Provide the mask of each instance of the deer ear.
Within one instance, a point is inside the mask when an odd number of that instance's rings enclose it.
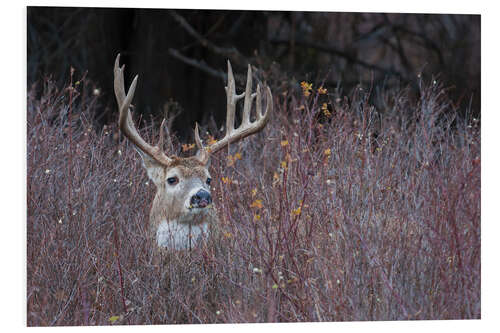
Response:
[[[159,186],[164,178],[165,170],[164,166],[159,163],[154,159],[140,149],[136,147],[136,151],[137,151],[141,157],[143,166],[146,170],[149,178],[155,183],[155,185]]]

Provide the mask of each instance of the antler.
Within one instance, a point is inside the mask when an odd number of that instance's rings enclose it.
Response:
[[[267,103],[265,112],[262,114],[262,88],[259,83],[255,93],[251,93],[252,85],[252,76],[251,65],[248,66],[247,81],[245,92],[241,94],[236,94],[234,78],[230,62],[228,60],[228,84],[225,88],[227,97],[227,106],[226,133],[224,138],[206,148],[201,143],[199,139],[198,126],[196,126],[195,133],[196,143],[203,157],[207,155],[206,150],[213,153],[218,151],[230,144],[242,139],[263,129],[269,119],[269,115],[272,111],[273,107],[272,99],[272,95],[268,86],[265,90]],[[236,130],[234,127],[234,122],[236,103],[245,96],[243,111],[243,116],[241,125]],[[250,113],[254,97],[256,97],[256,121],[250,122]]]
[[[125,65],[119,67],[120,54],[118,54],[115,61],[114,70],[114,89],[119,109],[119,123],[120,129],[127,138],[133,143],[143,152],[148,155],[162,165],[167,165],[170,163],[171,159],[165,155],[162,150],[163,144],[163,121],[160,130],[160,138],[158,146],[152,146],[145,141],[143,139],[139,134],[133,122],[129,108],[134,95],[138,77],[138,75],[136,75],[129,89],[128,94],[125,93],[124,78],[123,72]]]

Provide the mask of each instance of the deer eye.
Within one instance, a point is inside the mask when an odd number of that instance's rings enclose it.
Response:
[[[177,184],[179,180],[178,177],[171,177],[167,179],[168,184],[171,185],[175,185]]]
[[[206,182],[208,186],[209,184],[210,186],[211,182],[212,179],[211,178],[207,178]]]

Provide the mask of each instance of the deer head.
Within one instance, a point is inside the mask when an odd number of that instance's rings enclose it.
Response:
[[[161,123],[159,145],[153,146],[147,143],[139,134],[133,122],[130,110],[130,105],[133,98],[138,78],[136,74],[127,94],[125,93],[124,76],[124,66],[119,66],[120,55],[118,54],[114,67],[114,89],[119,110],[119,127],[123,134],[136,146],[148,175],[156,186],[157,192],[150,213],[150,229],[156,237],[156,244],[160,247],[179,249],[188,248],[200,238],[203,234],[207,234],[212,224],[217,223],[217,219],[213,209],[210,185],[211,179],[208,169],[209,165],[210,155],[245,137],[258,132],[264,128],[272,111],[272,95],[269,87],[265,87],[266,101],[266,109],[262,113],[262,93],[263,89],[259,83],[255,93],[251,93],[252,85],[252,72],[249,64],[248,68],[247,81],[245,92],[236,95],[235,82],[231,66],[228,60],[228,83],[226,88],[227,102],[226,135],[222,139],[207,147],[202,144],[197,123],[195,129],[195,140],[198,151],[194,156],[188,157],[167,156],[163,151],[164,121]],[[244,97],[244,104],[241,125],[235,130],[234,126],[236,103]],[[252,104],[256,97],[256,112],[254,121],[250,120]]]

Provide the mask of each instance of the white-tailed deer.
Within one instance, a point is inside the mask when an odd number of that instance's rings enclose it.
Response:
[[[250,64],[248,68],[246,91],[240,94],[236,94],[234,77],[228,60],[228,84],[226,88],[227,103],[226,133],[224,138],[205,148],[201,142],[197,123],[195,130],[195,140],[198,150],[197,155],[185,158],[174,156],[167,156],[163,150],[163,121],[160,130],[160,138],[157,146],[150,145],[140,136],[134,125],[129,108],[135,92],[138,76],[136,75],[127,93],[125,92],[124,77],[124,66],[119,66],[120,55],[118,54],[114,67],[114,88],[119,110],[119,127],[123,134],[136,146],[148,175],[156,186],[157,190],[150,213],[150,224],[151,238],[159,248],[163,248],[179,250],[190,248],[195,245],[208,234],[210,229],[217,223],[217,216],[212,204],[210,184],[211,178],[208,170],[210,155],[233,143],[261,130],[265,127],[273,107],[271,90],[266,86],[266,109],[262,113],[262,86],[258,84],[255,93],[252,93],[252,74]],[[236,102],[244,97],[244,104],[241,125],[235,130],[234,126]],[[254,122],[250,120],[251,109],[254,98],[256,98],[256,109]]]

